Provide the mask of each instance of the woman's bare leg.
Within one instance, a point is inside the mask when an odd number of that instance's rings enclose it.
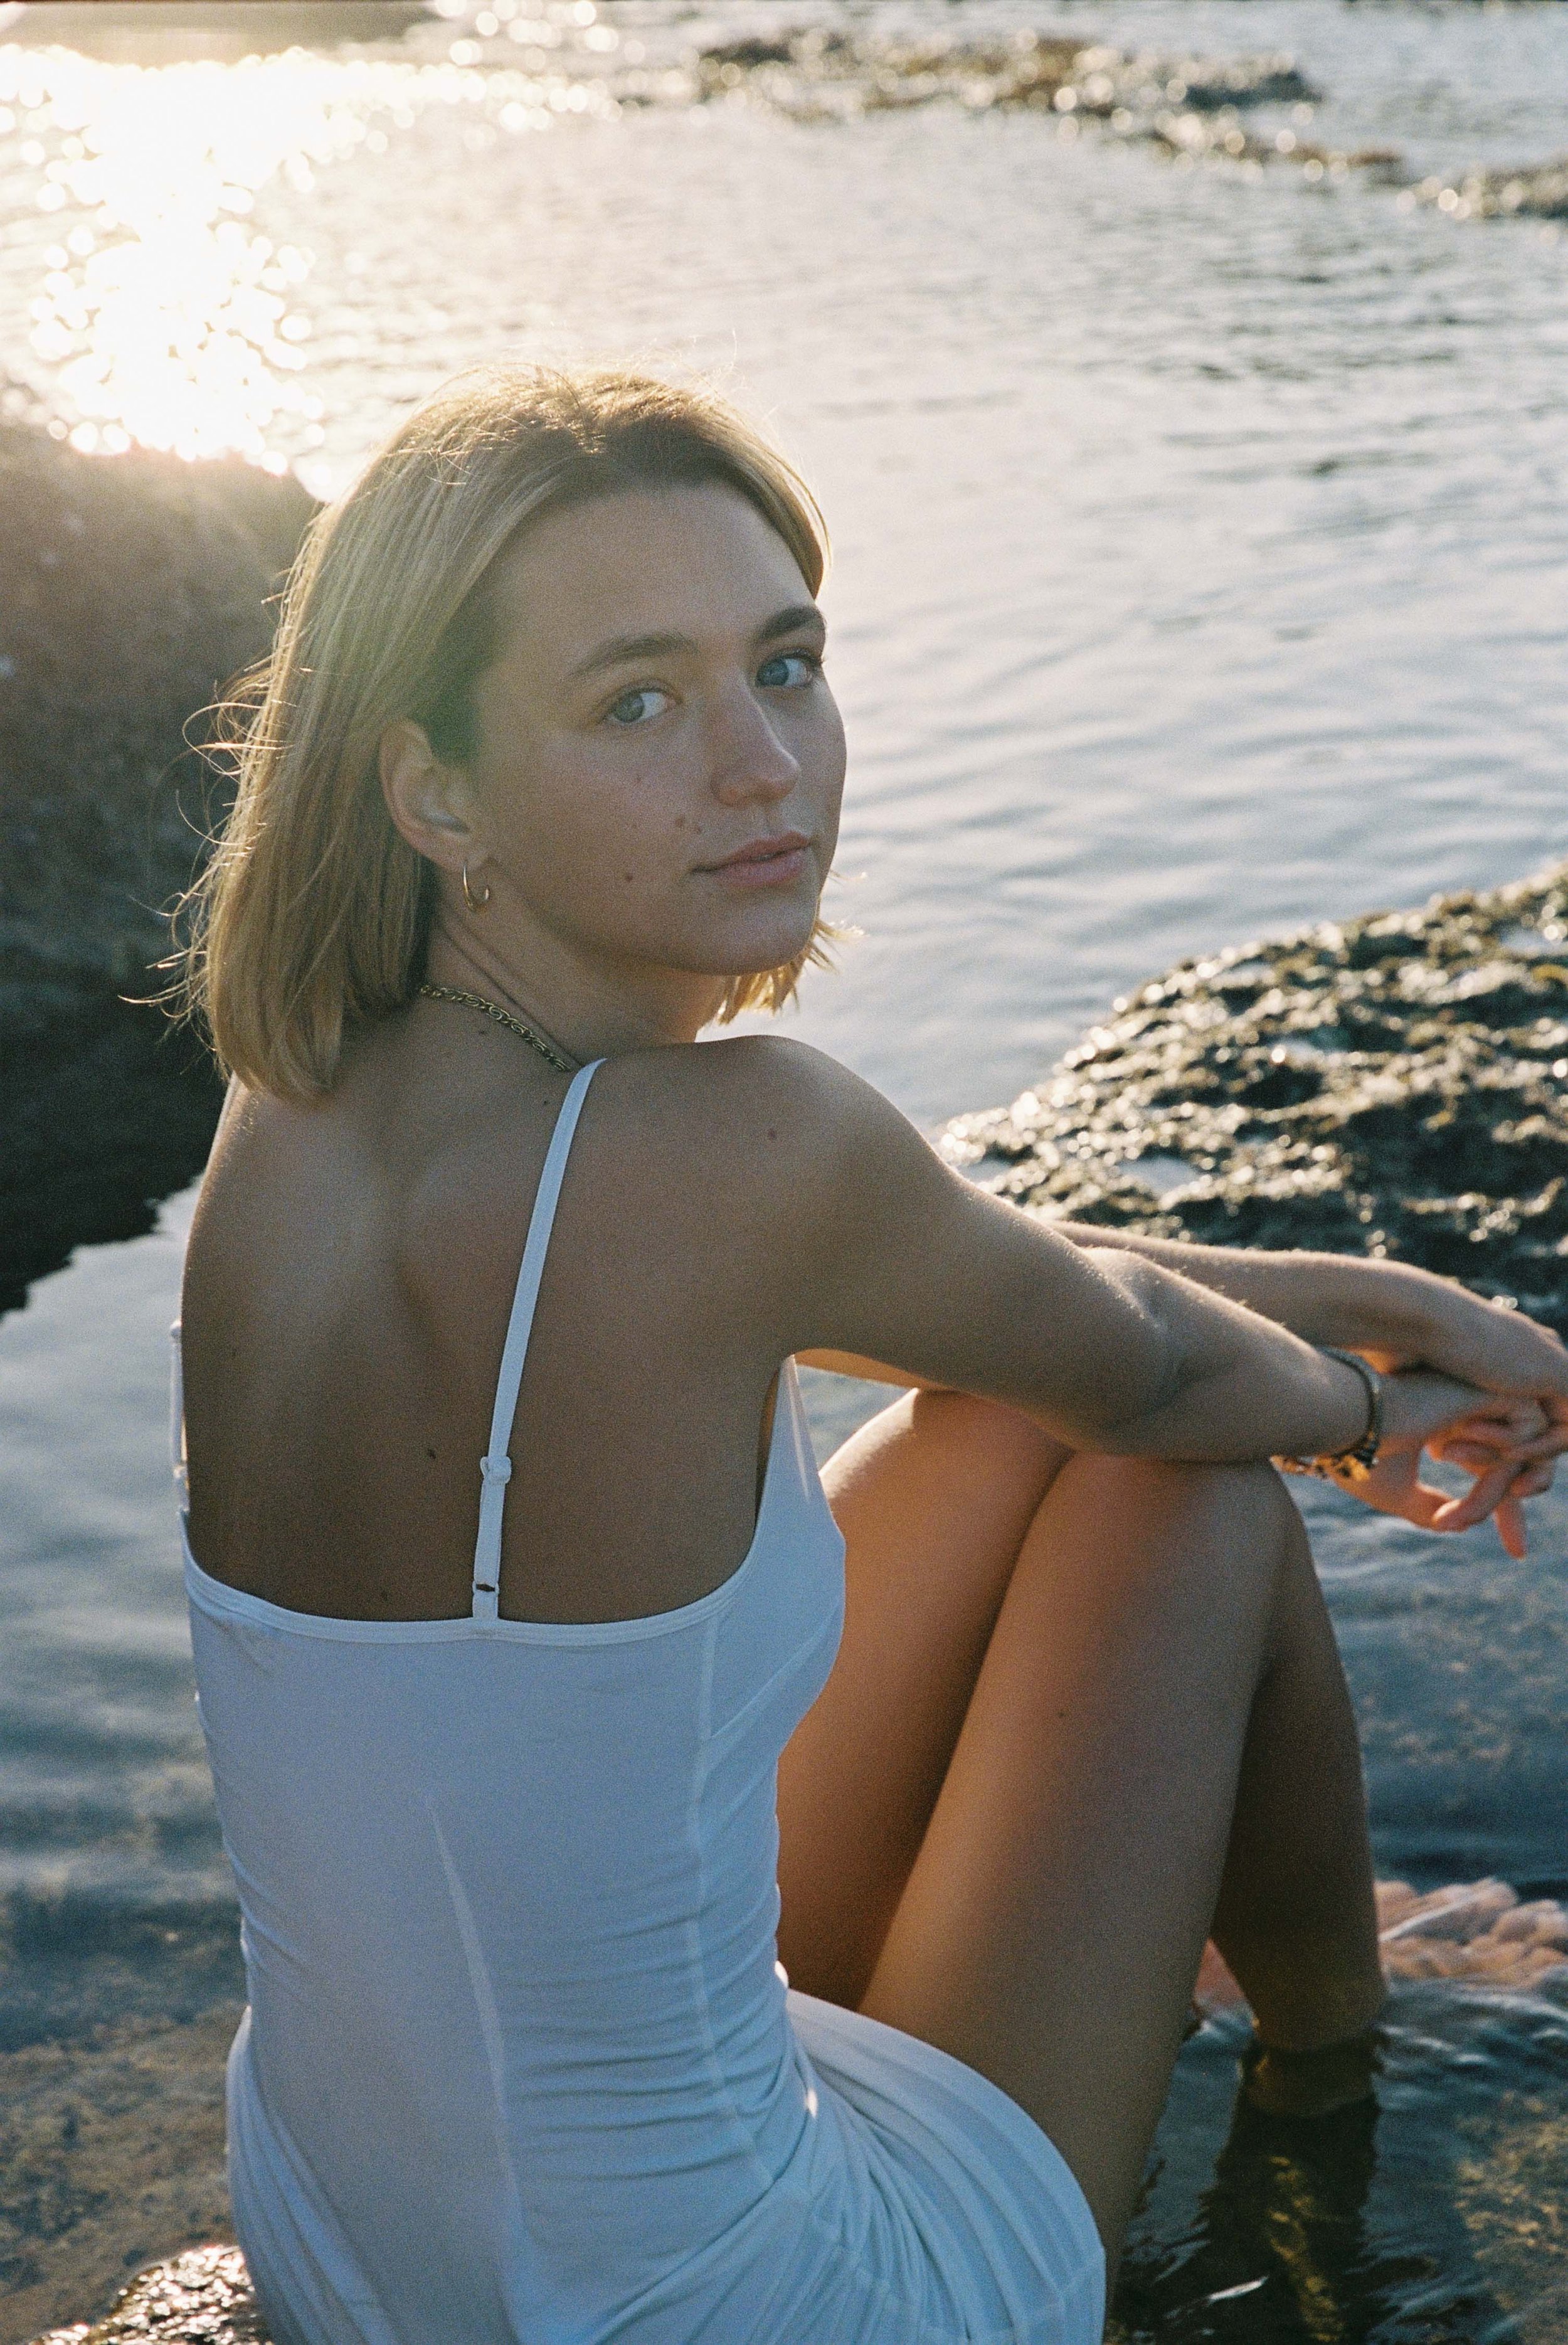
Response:
[[[1034,2114],[1074,2165],[1109,2243],[1118,2242],[1166,2089],[1201,1946],[1215,1914],[1267,2039],[1306,2047],[1364,2026],[1381,1999],[1358,1759],[1342,1679],[1295,1510],[1267,1469],[1198,1469],[1068,1456],[1011,1413],[947,1396],[898,1405],[846,1462],[835,1498],[851,1542],[851,1602],[842,1668],[787,1755],[781,1802],[785,1958],[798,1985],[850,2001],[967,2059]]]
[[[826,1688],[784,1751],[779,1775],[781,1957],[796,1987],[853,2009],[864,1995],[936,1805],[1021,1548],[1053,1477],[1073,1453],[1019,1414],[962,1396],[908,1394],[846,1441],[824,1469],[824,1484],[846,1543],[846,1615],[841,1650]]]

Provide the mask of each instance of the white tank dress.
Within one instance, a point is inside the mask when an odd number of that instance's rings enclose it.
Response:
[[[511,1426],[551,1224],[591,1066],[572,1083],[546,1162],[521,1269],[482,1477],[471,1613],[457,1619],[377,1623],[295,1612],[228,1588],[185,1554],[200,1710],[240,1906],[249,2005],[228,2060],[228,2162],[235,2225],[277,2345],[1095,2345],[1103,2329],[1104,2257],[1082,2190],[1044,2132],[996,2086],[923,2040],[790,1990],[776,1960],[776,1767],[784,1742],[827,1679],[843,1623],[843,1545],[819,1483],[791,1363],[784,1365],[754,1543],[731,1579],[677,1610],[602,1624],[542,1624],[497,1617]]]

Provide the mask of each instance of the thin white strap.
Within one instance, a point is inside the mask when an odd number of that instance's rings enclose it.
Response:
[[[181,1324],[177,1319],[170,1327],[171,1355],[169,1439],[171,1469],[182,1517],[189,1512],[189,1495],[184,1408]]]
[[[561,1109],[543,1166],[521,1259],[500,1370],[487,1452],[481,1461],[481,1488],[472,1585],[472,1617],[486,1619],[497,1619],[505,1492],[513,1468],[508,1448],[543,1268],[570,1149],[588,1087],[602,1060],[587,1063],[574,1077]]]

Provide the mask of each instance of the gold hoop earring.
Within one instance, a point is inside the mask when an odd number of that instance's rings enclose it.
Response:
[[[491,890],[488,883],[484,887],[482,894],[476,897],[470,881],[466,859],[461,866],[461,886],[465,901],[470,911],[476,914],[481,912],[490,904]]]

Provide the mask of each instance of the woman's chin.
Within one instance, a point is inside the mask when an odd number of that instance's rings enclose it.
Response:
[[[807,950],[814,932],[816,911],[814,900],[800,916],[735,923],[722,937],[709,939],[701,955],[704,973],[733,980],[763,974],[793,962]]]

